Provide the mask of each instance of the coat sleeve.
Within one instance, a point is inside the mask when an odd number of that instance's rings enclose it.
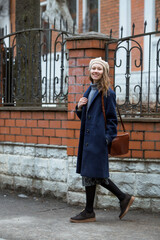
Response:
[[[79,119],[81,119],[82,113],[82,109],[84,110],[83,108],[85,107],[84,105],[81,110],[80,108],[80,110],[78,109],[78,105],[76,105],[75,110],[76,113]],[[90,92],[91,87],[89,87],[84,94],[83,97],[87,97],[88,99],[89,90]]]
[[[107,144],[110,144],[112,141],[117,135],[117,126],[118,120],[117,122],[116,105],[116,96],[114,92],[112,90],[109,94],[108,98],[107,96],[106,111],[107,126],[106,129],[106,140]]]
[[[78,104],[77,106],[76,104],[75,111],[79,119],[81,119],[82,112],[83,111],[78,109]]]

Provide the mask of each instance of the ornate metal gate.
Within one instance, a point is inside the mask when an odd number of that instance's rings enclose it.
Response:
[[[114,55],[114,59],[111,60],[114,61],[114,70],[113,83],[117,98],[117,103],[121,109],[124,115],[133,116],[148,116],[146,115],[159,116],[160,114],[160,31],[158,31],[158,25],[156,31],[154,32],[145,33],[146,24],[145,22],[144,29],[144,34],[134,35],[134,24],[132,31],[133,35],[128,37],[123,38],[121,30],[121,38],[116,40],[111,38],[109,42],[107,42],[106,47],[106,60],[109,61],[107,52],[110,44],[115,44]]]

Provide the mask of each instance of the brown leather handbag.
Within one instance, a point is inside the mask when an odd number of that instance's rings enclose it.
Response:
[[[120,111],[119,110],[117,105],[117,107],[118,113],[120,118],[121,124],[123,128],[123,132],[125,133],[119,135],[119,134],[114,138],[112,142],[108,147],[108,151],[109,155],[115,157],[113,156],[118,156],[123,155],[128,153],[129,147],[129,135],[126,131],[121,117]],[[107,127],[107,123],[104,104],[104,98],[102,94],[102,109],[105,121],[105,127]]]

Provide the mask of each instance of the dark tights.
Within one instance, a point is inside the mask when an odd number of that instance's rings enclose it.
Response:
[[[92,185],[94,186],[87,186],[85,187],[86,191],[86,208],[85,208],[87,212],[93,212],[93,208],[94,200],[95,195],[96,185]],[[108,180],[109,184],[102,183],[101,186],[102,186],[114,194],[120,201],[124,199],[125,198],[125,194],[109,179]]]
[[[92,185],[94,186],[89,186],[85,187],[86,191],[86,206],[85,210],[90,213],[93,212],[93,208],[94,200],[95,195],[96,185]]]

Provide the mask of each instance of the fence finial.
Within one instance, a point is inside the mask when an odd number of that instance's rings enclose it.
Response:
[[[63,20],[61,15],[60,22],[60,32],[62,29],[62,20]]]
[[[66,33],[68,30],[68,23],[66,19]]]
[[[147,21],[145,21],[144,24],[144,34],[146,31]]]
[[[157,17],[156,22],[156,31],[158,31],[158,29],[159,19]]]
[[[132,36],[134,36],[135,24],[133,22],[132,29]]]
[[[75,30],[76,26],[74,21],[73,28],[73,34],[75,34]]]
[[[56,18],[54,18],[54,29],[56,29]]]
[[[112,38],[112,29],[110,29],[110,38]]]
[[[7,35],[7,24],[5,27],[5,35]]]
[[[121,39],[123,36],[123,26],[121,26]]]

